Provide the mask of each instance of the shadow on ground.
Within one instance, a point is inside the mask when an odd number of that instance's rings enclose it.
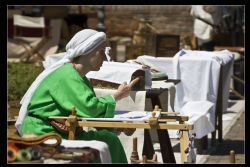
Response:
[[[224,139],[222,143],[218,143],[215,148],[211,153],[208,154],[212,155],[228,155],[231,150],[234,150],[236,154],[245,154],[244,148],[245,144],[245,141],[243,140],[234,140]],[[173,146],[173,151],[177,153],[181,152],[180,151],[180,144],[177,144]],[[201,154],[207,154],[205,151],[204,153]],[[209,142],[211,142],[209,138],[208,141]]]

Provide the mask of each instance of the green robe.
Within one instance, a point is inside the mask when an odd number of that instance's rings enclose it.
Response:
[[[23,134],[28,133],[33,133],[39,135],[45,134],[50,132],[54,132],[59,133],[63,138],[67,139],[68,136],[59,132],[53,127],[52,127],[48,121],[48,116],[68,116],[73,106],[74,106],[76,110],[77,116],[81,117],[110,118],[114,116],[115,103],[114,98],[110,96],[96,97],[94,90],[87,78],[85,76],[81,77],[78,72],[74,69],[72,64],[66,63],[48,75],[40,84],[34,93],[28,106],[28,112],[36,116],[26,116],[21,127]],[[102,141],[108,144],[112,159],[112,163],[127,163],[126,155],[122,145],[119,139],[116,134],[107,129],[101,129],[97,131],[84,132],[75,137],[79,140],[97,140]]]

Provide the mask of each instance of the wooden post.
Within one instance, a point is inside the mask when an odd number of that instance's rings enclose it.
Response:
[[[69,140],[73,140],[75,139],[75,135],[77,124],[77,118],[75,108],[74,106],[71,111],[71,114],[65,122],[65,125],[68,127],[69,131],[68,138]]]
[[[159,105],[155,105],[153,112],[154,111],[159,111],[160,107],[159,109]]]
[[[223,128],[222,115],[224,111],[223,110],[223,70],[224,66],[222,64],[221,66],[219,80],[218,93],[217,98],[216,109],[216,113],[218,120],[217,119],[218,123],[217,127],[218,133],[218,141],[221,142],[222,142],[223,138]]]
[[[235,163],[235,152],[236,151],[232,150],[231,149],[229,157],[230,163]]]
[[[149,118],[149,123],[152,129],[153,128],[157,128],[158,126],[158,118],[154,116],[156,116],[156,114],[153,110],[152,115],[152,116],[153,117]]]

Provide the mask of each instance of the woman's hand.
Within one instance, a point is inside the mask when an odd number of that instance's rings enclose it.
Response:
[[[132,86],[133,86],[138,82],[140,78],[138,77],[137,77],[128,84],[125,82],[119,86],[117,90],[113,95],[113,96],[115,99],[117,101],[125,97],[129,96]]]
[[[119,86],[117,90],[113,95],[113,96],[115,99],[115,101],[117,101],[123,98],[128,96],[130,93],[131,89],[130,85],[129,85],[125,82]]]

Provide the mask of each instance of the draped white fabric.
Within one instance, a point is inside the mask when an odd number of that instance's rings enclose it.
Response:
[[[233,64],[233,54],[227,50],[210,52],[204,51],[180,50],[173,58],[169,58],[146,56],[141,56],[137,58],[137,61],[141,63],[147,64],[148,62],[167,74],[169,78],[174,79],[179,79],[182,81],[176,85],[175,111],[180,111],[181,114],[190,116],[189,123],[194,123],[194,130],[196,134],[196,138],[200,138],[209,133],[215,130],[215,114],[216,104],[220,74],[221,65],[224,65],[223,86],[223,111],[226,111],[228,103],[230,80],[232,74]],[[175,132],[170,134],[170,136],[174,135],[176,137]]]

